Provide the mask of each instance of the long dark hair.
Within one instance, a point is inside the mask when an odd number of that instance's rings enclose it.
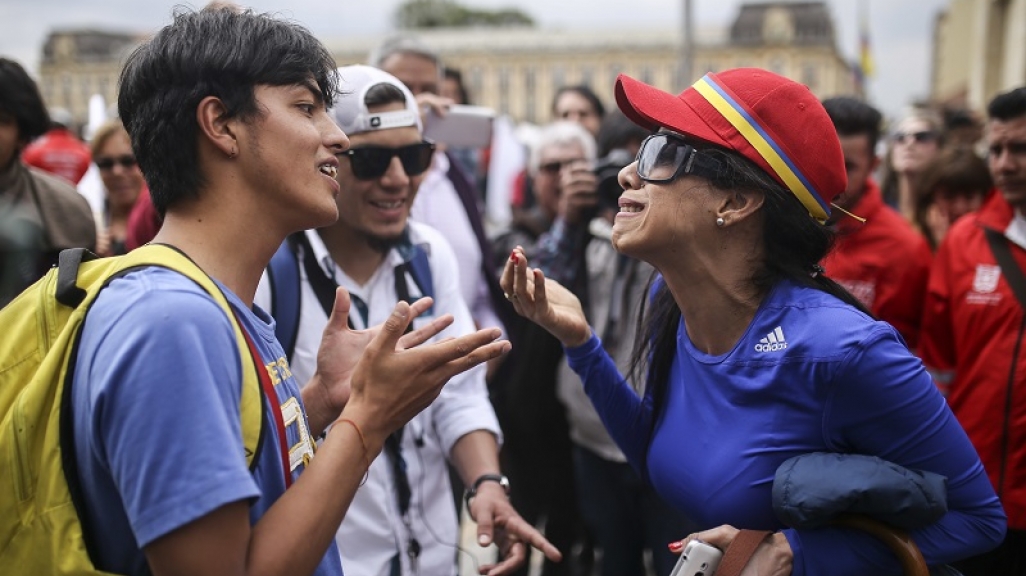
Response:
[[[760,295],[765,295],[778,283],[786,280],[830,294],[868,315],[873,316],[865,306],[841,286],[823,274],[818,264],[832,247],[835,237],[834,229],[816,221],[794,196],[753,163],[740,155],[717,148],[706,148],[699,153],[719,161],[723,167],[710,183],[717,189],[726,191],[745,190],[762,190],[766,196],[762,209],[764,222],[762,242],[765,248],[765,257],[760,268],[753,271],[751,281]],[[648,306],[642,301],[637,323],[633,350],[628,375],[636,383],[646,381],[653,398],[653,409],[656,417],[662,409],[671,367],[676,351],[677,334],[682,313],[665,283],[650,286],[651,301]],[[652,417],[653,431],[656,419]]]

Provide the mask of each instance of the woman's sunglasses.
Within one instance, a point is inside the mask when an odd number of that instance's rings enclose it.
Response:
[[[691,174],[712,180],[716,179],[723,169],[720,162],[704,155],[680,137],[670,133],[658,133],[649,136],[643,141],[636,158],[638,176],[649,183],[664,183],[669,182],[683,175]]]
[[[425,141],[396,148],[377,146],[363,146],[349,149],[339,155],[349,157],[353,174],[357,179],[370,180],[379,178],[386,173],[393,157],[398,157],[407,176],[414,176],[422,174],[430,167],[435,147],[433,143]]]
[[[105,171],[113,169],[115,165],[119,165],[126,169],[129,169],[135,166],[137,162],[135,157],[131,155],[122,155],[124,156],[112,157],[97,157],[94,162],[99,169]]]
[[[927,130],[922,131],[910,132],[896,132],[892,137],[894,141],[902,144],[909,143],[913,141],[917,143],[925,143],[935,141],[939,135],[936,132]]]

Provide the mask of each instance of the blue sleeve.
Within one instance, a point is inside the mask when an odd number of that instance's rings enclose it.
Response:
[[[113,481],[139,547],[205,515],[226,504],[260,495],[245,459],[239,412],[241,387],[240,358],[230,321],[220,307],[189,280],[165,270],[132,282],[116,281],[102,294],[90,312],[83,330],[76,380],[89,388],[87,424],[95,457]]]
[[[828,398],[824,415],[824,432],[826,445],[837,451],[874,455],[908,468],[931,471],[948,477],[948,512],[937,522],[911,534],[929,565],[941,564],[982,553],[998,545],[1003,539],[1007,520],[974,448],[919,360],[908,351],[892,328],[883,324],[859,344],[840,366]],[[870,536],[843,529],[787,530],[786,535],[795,553],[794,576],[830,573],[840,575],[901,573],[894,555]]]
[[[595,407],[604,426],[632,466],[645,477],[648,477],[641,468],[648,445],[649,433],[652,425],[653,411],[651,397],[647,394],[641,399],[620,373],[612,358],[606,353],[598,337],[594,334],[585,344],[578,347],[565,349],[568,363],[581,379],[586,393]]]

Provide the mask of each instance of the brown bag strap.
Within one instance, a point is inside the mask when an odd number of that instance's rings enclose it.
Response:
[[[762,530],[740,530],[727,549],[716,571],[716,576],[738,576],[749,561],[759,546],[771,532]]]

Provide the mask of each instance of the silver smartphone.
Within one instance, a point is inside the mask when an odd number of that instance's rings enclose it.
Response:
[[[710,576],[714,574],[723,555],[722,551],[712,545],[692,539],[684,549],[670,576]]]
[[[493,110],[485,107],[464,105],[452,105],[444,116],[438,116],[433,111],[429,111],[425,119],[424,136],[432,141],[442,143],[455,148],[483,148],[491,145],[492,131],[492,125],[495,114]]]

